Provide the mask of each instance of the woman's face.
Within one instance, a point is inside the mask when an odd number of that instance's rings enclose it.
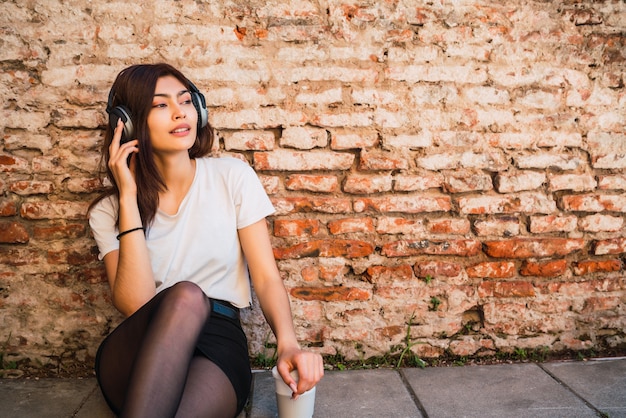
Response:
[[[153,151],[157,154],[174,153],[187,150],[193,146],[197,133],[197,113],[191,99],[191,94],[181,82],[173,76],[164,76],[157,80],[151,109],[147,120]]]

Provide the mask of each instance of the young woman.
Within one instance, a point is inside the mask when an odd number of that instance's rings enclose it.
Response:
[[[103,147],[103,159],[111,187],[93,203],[90,212],[90,225],[103,260],[115,307],[127,317],[101,344],[96,358],[96,373],[104,396],[113,411],[124,417],[226,417],[240,414],[250,391],[251,377],[246,337],[239,322],[239,309],[250,305],[250,278],[264,314],[277,339],[277,368],[284,381],[291,386],[295,397],[316,385],[324,373],[321,355],[301,350],[295,336],[288,298],[275,262],[265,219],[274,210],[255,173],[247,164],[233,158],[209,158],[213,137],[203,96],[181,72],[167,64],[134,65],[120,72],[112,87],[107,107],[110,118]],[[289,372],[298,369],[300,378],[296,385]]]

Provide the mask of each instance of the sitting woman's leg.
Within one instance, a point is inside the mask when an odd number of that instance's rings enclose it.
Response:
[[[101,345],[98,355],[96,370],[102,391],[112,409],[123,417],[169,417],[174,416],[178,408],[186,381],[190,363],[193,357],[197,339],[210,313],[210,302],[198,286],[189,282],[181,282],[159,293],[114,330]]]
[[[237,397],[234,389],[230,381],[226,375],[216,364],[209,360],[204,355],[199,354],[193,358],[189,371],[188,378],[180,404],[178,412],[176,416],[182,418],[191,418],[195,417],[202,418],[220,418],[235,417],[237,410]]]

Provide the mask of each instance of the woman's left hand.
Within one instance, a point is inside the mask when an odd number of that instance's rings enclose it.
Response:
[[[321,355],[298,348],[294,348],[286,351],[279,354],[277,362],[277,371],[287,385],[292,389],[293,393],[292,398],[295,399],[303,393],[313,388],[322,378],[324,374],[324,367]],[[289,373],[297,369],[299,378],[298,383],[293,379]]]

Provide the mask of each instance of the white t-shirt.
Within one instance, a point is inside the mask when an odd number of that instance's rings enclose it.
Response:
[[[191,187],[175,215],[169,215],[161,211],[157,211],[154,221],[148,230],[146,240],[158,292],[180,281],[191,281],[199,285],[208,296],[228,301],[239,307],[249,306],[251,297],[249,276],[246,262],[239,242],[237,230],[250,225],[272,214],[275,210],[253,169],[242,161],[232,158],[198,158],[196,166],[196,173]],[[112,196],[99,202],[90,213],[90,226],[100,251],[100,260],[109,252],[119,249],[116,222],[119,204],[116,196]]]

